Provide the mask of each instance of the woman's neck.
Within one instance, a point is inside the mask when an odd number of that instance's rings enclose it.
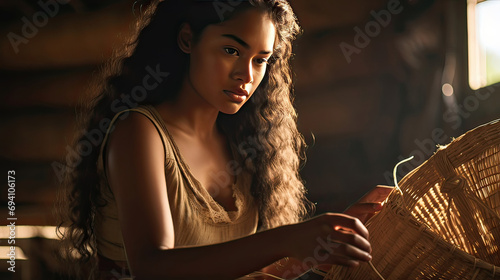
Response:
[[[157,106],[157,108],[165,122],[166,123],[187,134],[200,139],[211,139],[218,131],[216,123],[219,111],[200,96],[190,84],[187,80],[183,85],[175,100],[165,102]]]

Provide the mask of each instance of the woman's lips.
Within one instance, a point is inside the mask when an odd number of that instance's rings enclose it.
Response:
[[[240,103],[245,101],[248,97],[248,92],[244,90],[240,89],[234,89],[230,90],[223,90],[224,93],[234,102]]]

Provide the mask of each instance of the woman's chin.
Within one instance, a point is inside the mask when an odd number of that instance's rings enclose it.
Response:
[[[236,114],[241,108],[242,106],[234,104],[235,105],[229,106],[225,106],[225,107],[220,109],[219,112],[230,115]]]

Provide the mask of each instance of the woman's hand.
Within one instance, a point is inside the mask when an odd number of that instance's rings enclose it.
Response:
[[[368,231],[359,219],[343,214],[339,214],[327,213],[298,224],[287,226],[288,234],[286,234],[284,245],[288,246],[289,256],[301,260],[304,267],[308,269],[314,267],[334,264],[350,266],[356,266],[362,261],[367,261],[371,260],[371,247],[368,241]]]
[[[383,208],[383,203],[392,191],[394,189],[393,187],[383,186],[379,185],[367,193],[362,197],[358,201],[347,208],[343,213],[358,218],[363,224],[367,222],[370,218]]]
[[[334,265],[357,266],[361,262],[371,261],[371,246],[368,240],[368,231],[363,224],[377,212],[382,209],[382,204],[392,191],[393,187],[377,186],[348,208],[344,214],[327,213],[297,224],[282,227],[280,235],[283,240],[284,252],[291,258],[287,261],[281,260],[276,264],[268,267],[262,271],[288,279],[298,276],[313,267],[327,272]]]

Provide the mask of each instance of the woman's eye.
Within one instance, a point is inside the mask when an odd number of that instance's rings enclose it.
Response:
[[[224,50],[227,54],[237,56],[239,55],[239,53],[236,49],[227,47],[225,48],[224,49]]]
[[[259,64],[264,64],[268,63],[268,59],[263,58],[260,58],[256,59],[256,62]]]

